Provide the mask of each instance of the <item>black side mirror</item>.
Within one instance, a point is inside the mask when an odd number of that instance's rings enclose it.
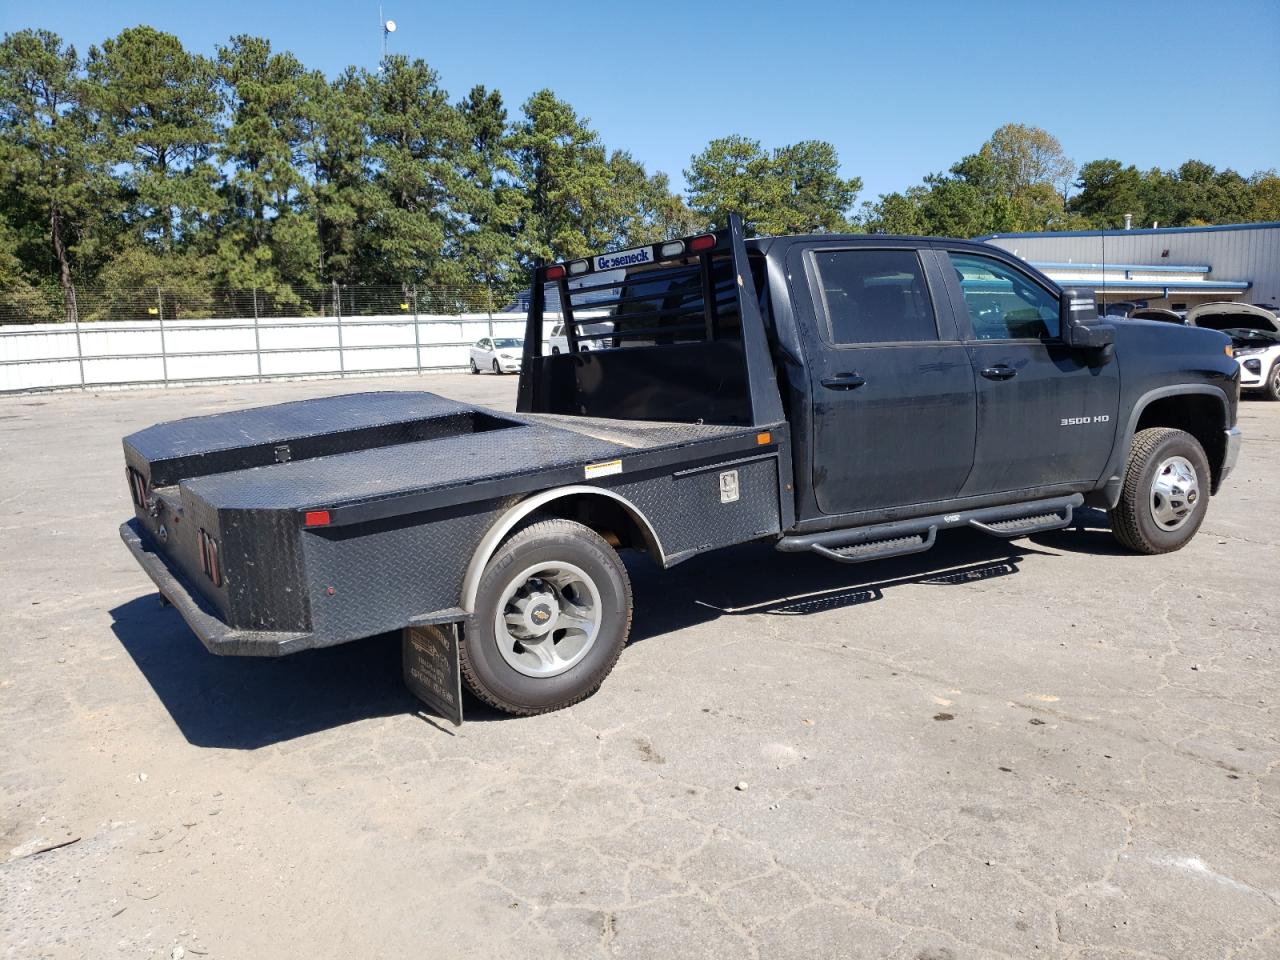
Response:
[[[1060,322],[1061,338],[1066,345],[1074,349],[1103,352],[1108,360],[1115,340],[1115,328],[1110,324],[1099,321],[1094,296],[1089,290],[1076,288],[1064,289],[1060,299]]]

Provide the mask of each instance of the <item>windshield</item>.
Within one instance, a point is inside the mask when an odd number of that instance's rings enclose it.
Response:
[[[523,348],[523,340],[515,338],[495,338],[494,343],[496,349],[518,349]]]

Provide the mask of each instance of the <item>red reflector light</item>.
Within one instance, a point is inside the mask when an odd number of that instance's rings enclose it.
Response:
[[[698,252],[709,250],[715,247],[717,242],[717,237],[713,234],[706,234],[692,238],[688,243],[688,247],[691,251]]]
[[[557,280],[563,278],[566,274],[566,267],[562,264],[557,264],[546,268],[545,274],[546,280]]]
[[[322,526],[329,525],[331,520],[330,512],[326,510],[320,511],[310,511],[305,514],[305,526]]]
[[[214,587],[222,587],[222,576],[220,567],[219,548],[217,541],[208,534],[206,530],[200,529],[198,536],[199,555],[201,571],[213,582]]]
[[[132,500],[137,507],[146,509],[147,505],[147,483],[140,473],[132,468],[127,468],[127,476]]]

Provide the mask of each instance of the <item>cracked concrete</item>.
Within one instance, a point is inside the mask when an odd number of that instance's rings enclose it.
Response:
[[[748,545],[662,572],[631,562],[638,608],[632,642],[600,694],[564,713],[509,720],[468,701],[468,724],[456,731],[425,722],[399,682],[398,640],[388,636],[275,661],[212,658],[156,596],[114,533],[129,507],[118,446],[122,433],[170,417],[358,389],[417,388],[509,408],[514,378],[448,376],[0,398],[0,533],[2,813],[0,883],[0,956],[18,958],[202,956],[629,958],[661,957],[1125,960],[1280,957],[1280,740],[1275,586],[1280,564],[1280,404],[1243,403],[1244,458],[1189,548],[1170,557],[1131,557],[1112,544],[1102,515],[1086,512],[1078,529],[1008,543],[955,532],[930,553],[850,568]]]

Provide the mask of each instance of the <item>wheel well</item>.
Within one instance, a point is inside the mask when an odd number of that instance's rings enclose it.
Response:
[[[665,566],[665,555],[660,541],[648,520],[634,504],[615,492],[602,488],[578,485],[544,491],[512,505],[481,539],[472,556],[463,580],[460,601],[461,608],[468,613],[473,610],[480,578],[486,565],[501,545],[519,530],[541,519],[556,517],[576,521],[594,530],[615,546],[645,550],[656,563]]]
[[[572,494],[549,502],[530,515],[528,521],[557,517],[577,522],[594,530],[613,546],[620,549],[633,549],[647,552],[655,562],[661,563],[662,553],[650,530],[622,502],[602,496],[587,494]]]
[[[1204,449],[1212,472],[1212,489],[1215,493],[1221,478],[1221,470],[1226,454],[1225,413],[1222,402],[1209,394],[1180,394],[1156,399],[1144,408],[1135,427],[1135,432],[1154,427],[1166,427],[1183,430],[1196,438]]]

